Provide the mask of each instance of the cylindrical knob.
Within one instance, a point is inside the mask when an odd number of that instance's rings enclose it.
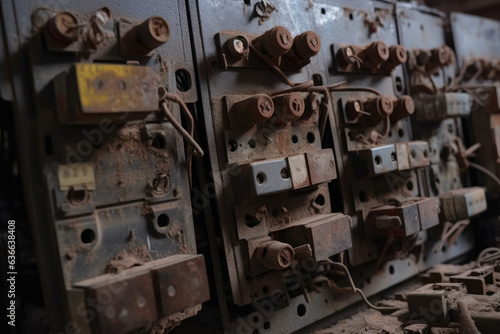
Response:
[[[258,94],[251,97],[236,103],[232,106],[231,111],[235,120],[239,123],[243,125],[252,126],[259,123],[263,122],[272,116],[274,111],[274,104],[272,99],[268,95],[262,94]]]
[[[275,113],[274,114],[276,118],[279,123],[284,124],[292,122],[298,120],[303,114],[305,110],[305,103],[300,93],[295,92],[288,94],[284,95],[274,98]]]
[[[259,245],[255,251],[256,260],[269,269],[278,270],[282,270],[288,268],[292,263],[295,254],[293,248],[288,244],[277,241],[269,241],[263,243]]]
[[[276,26],[255,39],[253,43],[255,47],[259,49],[260,51],[273,57],[279,57],[289,51],[293,44],[291,33],[285,28],[281,26]]]
[[[385,43],[381,41],[377,41],[372,43],[364,50],[360,52],[359,56],[363,62],[361,65],[362,67],[372,69],[378,69],[382,63],[384,63],[389,57],[389,49]]]
[[[406,50],[403,46],[399,45],[394,45],[389,48],[389,57],[387,61],[381,66],[381,70],[386,71],[391,71],[397,66],[406,62],[407,60],[407,54]]]
[[[449,50],[445,47],[440,47],[431,50],[431,56],[429,60],[426,65],[426,69],[428,70],[432,70],[436,68],[441,67],[446,65],[450,57]]]
[[[48,31],[55,41],[57,43],[63,45],[68,45],[79,39],[78,38],[79,34],[79,23],[77,18],[72,14],[68,12],[61,12],[56,15],[47,22]]]
[[[389,97],[385,96],[378,96],[368,100],[364,102],[364,108],[366,112],[370,113],[371,117],[363,115],[362,120],[366,125],[371,126],[376,124],[385,118],[391,115],[393,111],[393,102]]]
[[[139,25],[138,30],[138,34],[141,44],[146,47],[152,50],[167,42],[170,36],[170,29],[168,24],[166,20],[159,16],[153,16],[148,19]]]
[[[407,95],[406,95],[399,97],[394,104],[394,110],[392,114],[391,115],[391,120],[393,123],[398,121],[399,120],[407,117],[413,114],[415,110],[415,104],[413,98]]]
[[[321,42],[319,36],[315,32],[311,31],[307,31],[295,37],[293,43],[293,49],[296,55],[304,59],[308,59],[316,55],[320,51],[321,47]]]

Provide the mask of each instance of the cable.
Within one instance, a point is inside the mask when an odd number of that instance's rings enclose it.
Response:
[[[184,138],[192,148],[193,152],[193,155],[202,157],[204,154],[203,150],[201,148],[198,144],[187,131],[183,128],[181,124],[177,122],[177,121],[168,108],[166,103],[164,100],[161,104],[161,106],[163,110],[165,115],[169,121],[173,126]]]
[[[484,173],[489,176],[500,186],[500,178],[499,178],[492,172],[484,167],[480,165],[469,161],[469,166],[474,168]]]
[[[350,273],[348,269],[344,264],[336,262],[331,261],[330,259],[326,259],[323,263],[320,262],[319,264],[334,266],[340,267],[342,271],[347,277],[349,281],[350,287],[349,291],[354,292],[360,294],[365,303],[371,308],[380,311],[392,311],[399,310],[401,307],[386,307],[376,306],[369,302],[366,296],[362,290],[356,287]],[[345,291],[346,288],[339,288],[340,291]],[[331,283],[335,286],[337,285],[333,282]],[[331,270],[327,271],[324,272],[328,272],[333,272]]]

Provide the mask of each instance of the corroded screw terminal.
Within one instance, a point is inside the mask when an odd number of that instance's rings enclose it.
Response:
[[[279,123],[284,124],[289,123],[295,121],[300,118],[303,114],[305,110],[305,103],[300,93],[295,92],[288,94],[284,95],[274,98],[275,111],[274,115]]]
[[[364,108],[366,112],[370,113],[371,117],[363,115],[362,120],[366,125],[371,126],[376,124],[385,118],[391,115],[393,111],[394,106],[391,98],[381,95],[383,96],[378,96],[370,99],[364,102]]]
[[[291,34],[287,29],[281,26],[277,26],[267,31],[262,35],[256,38],[253,43],[255,47],[259,49],[261,52],[266,53],[274,57],[279,57],[288,52],[292,46],[293,42]]]
[[[385,43],[381,41],[377,41],[370,44],[366,49],[361,52],[359,56],[363,61],[362,66],[368,68],[376,69],[389,58],[389,49]]]
[[[168,24],[166,20],[159,16],[152,16],[138,26],[138,37],[140,44],[151,51],[152,50],[167,42],[170,36],[170,29]]]
[[[431,50],[431,55],[429,60],[426,64],[426,69],[428,70],[432,70],[439,67],[446,66],[449,61],[450,57],[450,53],[449,49],[443,46],[442,47],[436,48]]]
[[[278,270],[282,270],[288,268],[292,264],[295,254],[293,248],[288,244],[277,241],[269,241],[263,243],[259,245],[255,251],[256,260],[269,269]]]
[[[315,32],[311,31],[307,31],[295,37],[293,43],[293,49],[298,56],[304,59],[308,59],[316,55],[320,51],[321,47],[321,42],[319,36]]]
[[[413,114],[415,110],[415,104],[413,98],[407,95],[406,95],[399,97],[394,103],[394,110],[392,114],[391,115],[391,120],[392,122],[396,122],[401,119],[405,118]]]
[[[397,66],[401,64],[406,63],[408,57],[407,54],[406,50],[403,46],[399,45],[396,45],[389,47],[389,57],[387,61],[381,66],[381,70],[386,71],[391,71]]]
[[[240,124],[250,126],[263,122],[272,116],[274,111],[274,104],[272,99],[268,95],[264,94],[258,94],[251,97],[236,103],[231,107],[231,112],[235,118]]]
[[[345,66],[356,62],[355,56],[355,52],[353,48],[350,46],[346,46],[348,47],[343,47],[338,50],[337,56],[338,60]]]
[[[47,26],[49,32],[56,42],[63,45],[68,45],[79,39],[79,28],[80,26],[77,18],[72,14],[68,12],[61,12],[56,15],[48,21]]]
[[[240,34],[233,37],[228,40],[227,41],[225,45],[228,52],[231,56],[237,59],[241,59],[247,57],[249,53],[249,42],[247,38],[243,35]]]

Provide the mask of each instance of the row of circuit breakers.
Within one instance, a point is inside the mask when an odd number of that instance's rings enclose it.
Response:
[[[453,259],[474,249],[471,218],[498,206],[500,190],[500,22],[459,13],[448,15],[420,5],[387,1],[340,0],[108,1],[46,0],[2,1],[2,98],[13,101],[22,179],[52,333],[94,333],[165,332],[198,313],[203,305],[217,305],[225,333],[292,333],[359,301],[361,296],[341,289],[349,275],[368,297],[440,263]]]

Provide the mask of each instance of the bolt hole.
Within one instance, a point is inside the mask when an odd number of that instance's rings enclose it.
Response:
[[[117,84],[119,90],[125,91],[126,89],[126,84],[123,80],[119,80]]]
[[[88,244],[92,243],[95,239],[95,232],[91,229],[85,229],[81,234],[81,240],[84,244]]]
[[[259,321],[259,317],[258,316],[254,316],[252,319],[254,323],[258,323]]]
[[[288,169],[284,168],[283,168],[280,173],[281,178],[287,180],[285,179],[289,179],[289,174]]]
[[[313,74],[312,78],[313,80],[314,86],[322,86],[323,84],[323,80],[320,74]]]
[[[423,153],[424,158],[428,158],[429,154],[430,153],[426,150],[424,150]]]
[[[403,129],[399,129],[398,131],[398,135],[399,137],[403,137],[404,136],[404,132]]]
[[[411,155],[413,159],[415,159],[417,155],[415,150],[411,150]]]
[[[376,165],[380,165],[382,162],[382,158],[378,155],[377,155],[374,160]]]
[[[408,181],[406,185],[407,189],[410,191],[414,190],[413,189],[413,183],[410,181]]]
[[[296,135],[292,135],[291,139],[293,143],[297,143],[298,141],[298,137]]]
[[[369,284],[371,283],[371,278],[369,277],[366,278],[366,283]]]
[[[88,195],[88,193],[86,188],[78,189],[71,188],[68,193],[68,199],[71,204],[75,205],[79,205],[83,204],[86,200]]]
[[[352,13],[349,14],[349,19],[352,20],[354,19],[354,17]]]
[[[396,154],[397,153],[393,152],[391,154],[391,161],[395,162],[397,159]]]
[[[269,292],[269,288],[267,286],[263,286],[262,289],[263,294],[267,294]]]
[[[170,222],[170,219],[168,215],[166,214],[160,214],[157,219],[157,223],[160,228],[162,228],[168,226]]]
[[[395,270],[393,266],[391,265],[390,264],[389,271],[391,275],[394,274]]]
[[[254,139],[250,139],[248,142],[249,147],[251,148],[255,148],[256,146],[256,141]]]
[[[101,79],[97,78],[94,82],[94,86],[96,90],[101,90],[103,88],[104,84],[104,83]]]
[[[388,136],[388,137],[392,137],[392,131],[389,131]]]
[[[315,135],[311,132],[308,132],[307,135],[307,139],[309,143],[314,143],[315,139]]]
[[[321,14],[324,14],[322,15],[326,14],[326,9],[325,8],[321,8]]]
[[[272,211],[272,213],[271,213],[274,218],[275,216],[275,218],[279,216],[279,210],[276,208],[275,207]]]
[[[303,304],[299,304],[297,308],[297,312],[298,316],[303,317],[306,313],[306,306]]]
[[[238,146],[237,142],[233,140],[230,140],[228,143],[228,147],[231,152],[235,152],[237,150]]]
[[[270,329],[270,323],[271,322],[268,321],[264,322],[263,327],[263,328],[267,330]]]
[[[359,194],[359,198],[360,202],[362,202],[363,203],[368,201],[368,199],[367,195],[365,191],[360,191]]]
[[[244,3],[248,6],[252,5],[251,4],[251,1],[249,0],[244,0]]]
[[[245,215],[245,220],[247,227],[252,228],[258,225],[259,223],[260,222],[256,220],[254,216],[250,215],[246,214],[248,215]]]
[[[184,69],[180,69],[175,72],[177,89],[182,92],[186,92],[187,91],[191,88],[192,84],[191,77],[190,73],[186,70]]]
[[[257,182],[258,184],[262,184],[265,183],[266,179],[266,177],[265,173],[261,172],[259,172],[256,177]]]
[[[315,199],[315,203],[320,206],[324,206],[326,202],[325,197],[321,194],[319,194]]]
[[[259,330],[255,329],[252,333],[253,334],[259,334],[260,333]]]
[[[164,149],[166,146],[166,141],[164,137],[160,134],[157,134],[154,138],[152,142],[152,146],[158,149]]]
[[[397,76],[395,78],[395,83],[396,91],[400,93],[403,91],[403,83],[401,77]]]

